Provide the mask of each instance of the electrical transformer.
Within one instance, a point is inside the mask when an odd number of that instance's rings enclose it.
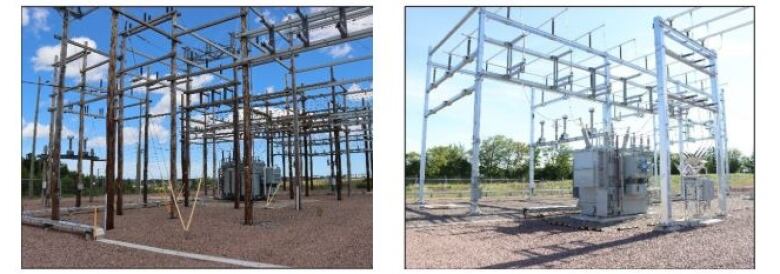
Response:
[[[649,178],[652,172],[652,152],[639,147],[621,149],[598,147],[574,151],[573,194],[578,200],[578,206],[584,216],[599,218],[607,218],[646,213],[649,202],[649,197],[647,189]]]
[[[273,192],[281,181],[281,170],[277,167],[267,167],[263,161],[255,160],[252,164],[252,200],[260,200],[264,199]],[[234,161],[223,161],[219,170],[219,176],[218,193],[220,199],[226,199],[230,200],[235,198],[235,188],[234,183],[236,170]],[[239,163],[238,171],[240,174],[238,184],[239,199],[244,199],[243,169],[243,164]]]

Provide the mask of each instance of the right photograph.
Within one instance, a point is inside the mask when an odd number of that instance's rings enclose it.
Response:
[[[677,268],[682,269],[755,269],[755,121],[755,43],[754,6],[714,7],[410,7],[405,8],[405,264],[408,269],[514,268],[635,269]]]

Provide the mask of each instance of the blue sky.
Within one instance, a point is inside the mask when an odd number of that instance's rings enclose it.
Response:
[[[54,34],[59,34],[61,26],[61,16],[56,10],[49,8],[23,8],[21,65],[22,69],[22,81],[36,82],[39,76],[44,81],[51,81],[53,72],[50,66],[54,55],[59,54],[59,42],[54,38]],[[94,46],[108,53],[110,30],[110,10],[101,8],[83,19],[70,22],[70,35],[71,39]],[[372,54],[372,38],[366,38],[301,54],[296,60],[296,65],[300,68],[344,58],[365,56]],[[167,178],[169,118],[152,119],[150,126],[150,178]],[[252,93],[257,94],[285,88],[285,70],[276,63],[252,68]],[[36,85],[22,83],[22,152],[24,156],[31,151],[35,101]],[[185,27],[193,27],[238,12],[238,8],[185,8],[178,8],[182,15],[178,22]],[[127,47],[157,57],[170,51],[170,43],[155,32],[147,30],[129,39]],[[135,178],[136,150],[139,124],[138,120],[125,121],[125,157],[124,178]],[[94,148],[99,157],[105,157],[105,120],[86,118],[85,123],[85,134],[89,139],[88,148]],[[41,93],[37,153],[48,143],[47,136],[50,114],[46,111],[52,88],[44,86]],[[372,61],[364,61],[338,67],[335,73],[336,79],[347,79],[372,76]],[[235,20],[198,32],[202,35],[223,44],[228,43],[227,33],[240,30],[239,20]],[[168,113],[168,88],[150,92],[152,113]],[[62,143],[62,151],[67,150],[67,136],[78,134],[78,115],[65,113]],[[294,13],[294,8],[258,8],[272,22],[281,22]],[[319,70],[298,75],[298,85],[328,80],[328,70]],[[191,149],[191,175],[201,176],[201,145],[192,144]],[[107,65],[87,74],[88,86],[105,85]],[[82,62],[78,60],[68,67],[65,84],[70,86],[78,83],[80,78],[77,71]],[[129,12],[140,18],[144,12],[156,17],[164,13],[164,8],[126,8]],[[193,87],[218,84],[221,79],[212,75],[193,78]],[[363,154],[353,154],[352,159],[353,174],[365,173]],[[315,158],[314,171],[317,175],[330,174],[324,158]],[[372,20],[371,16],[350,23],[351,31],[372,26]],[[254,146],[255,155],[265,159],[266,152],[265,141],[257,139]],[[324,29],[312,32],[312,40],[328,37],[334,34],[335,29]],[[182,39],[185,45],[202,48],[205,44],[188,35]],[[320,109],[327,106],[324,100],[309,100],[306,107],[310,109]],[[147,58],[127,52],[127,67],[136,62],[143,62]],[[216,146],[219,153],[230,154],[232,143],[221,143]],[[258,29],[262,25],[254,14],[250,13],[249,29]],[[161,77],[168,73],[167,67],[158,64],[151,67],[152,75],[158,71]],[[347,88],[373,89],[370,81],[363,81]],[[95,113],[100,109],[105,109],[105,101],[90,104],[89,111]],[[70,92],[65,95],[65,103],[78,101],[78,93]],[[348,97],[347,103],[351,106],[361,105],[361,96]],[[135,116],[139,114],[139,107],[125,109],[125,116]],[[102,58],[93,53],[88,59],[88,64],[99,62]],[[62,160],[74,171],[77,162],[71,160]],[[143,91],[134,91],[126,94],[143,97]],[[159,28],[170,31],[170,24],[166,23]],[[352,147],[363,147],[362,142],[353,142]],[[222,119],[228,119],[230,113],[217,115]],[[104,170],[104,165],[96,164],[96,170]],[[312,12],[314,8],[303,8],[304,13]],[[69,47],[69,55],[77,51],[74,47]],[[365,97],[368,104],[372,104],[371,95]],[[126,97],[126,105],[136,101]],[[124,26],[124,20],[120,19],[120,31]],[[328,88],[314,93],[329,92]],[[209,156],[209,174],[211,170],[211,161]],[[226,76],[232,76],[231,72],[225,71]],[[277,166],[282,163],[277,157]],[[198,101],[194,95],[192,101]],[[133,74],[140,74],[137,69]]]
[[[749,155],[753,152],[754,137],[753,48],[753,24],[707,41],[707,45],[718,51],[720,83],[725,92],[729,148],[736,148]],[[630,40],[635,39],[623,46],[623,59],[630,60],[653,51],[652,19],[656,16],[668,17],[687,8],[570,8],[556,18],[556,35],[573,39],[603,24],[605,26],[592,33],[593,48],[603,50]],[[455,23],[466,14],[468,8],[406,8],[406,151],[420,151],[420,144],[427,49],[442,39]],[[481,138],[501,134],[527,143],[529,136],[529,115],[530,89],[489,80],[483,83]],[[428,118],[428,148],[439,145],[460,144],[467,148],[471,147],[473,96],[468,96]],[[577,136],[580,128],[577,120],[588,121],[588,108],[595,107],[596,128],[600,123],[601,106],[581,100],[573,99],[538,109],[536,113],[536,138],[540,137],[538,120],[546,120],[545,136],[548,141],[553,136],[552,120],[565,115],[569,116],[569,135]],[[532,26],[538,26],[564,9],[559,7],[543,8],[512,8],[511,18]],[[430,108],[473,84],[473,77],[455,76],[433,91],[430,96]],[[723,20],[692,30],[693,37],[699,37],[753,19],[752,9],[747,9]],[[684,15],[675,20],[675,27],[684,27],[730,11],[735,8],[702,8],[690,15]],[[649,135],[652,131],[652,122],[648,115],[643,118],[627,118],[615,123],[615,130],[622,135],[629,127],[632,132]],[[448,59],[442,52],[450,50],[477,26],[476,15],[472,17],[439,51],[433,61],[446,64]],[[521,34],[518,30],[493,22],[488,24],[487,36],[507,41]],[[526,46],[540,52],[549,53],[560,45],[538,38],[528,40]],[[528,66],[528,74],[548,74],[552,68],[537,62],[534,67]],[[712,146],[712,140],[687,145],[689,151],[702,146]],[[486,48],[486,58],[493,56],[499,49],[495,46]],[[567,57],[577,61],[588,57],[575,51],[575,55]],[[690,70],[677,66],[671,66],[672,74]],[[504,64],[505,54],[500,54],[491,61]],[[697,120],[705,118],[704,113],[691,113],[691,117]],[[699,136],[707,134],[702,130],[694,130],[690,135]],[[638,78],[640,82],[655,83],[651,78]],[[505,9],[489,8],[503,15],[507,14]],[[651,55],[649,68],[654,71],[654,60]],[[551,27],[548,22],[542,28],[549,33]],[[691,82],[702,75],[690,74]],[[617,82],[613,82],[613,89],[621,90]],[[589,60],[588,66],[595,66],[596,60]],[[457,54],[464,54],[466,50],[462,46]],[[513,58],[517,63],[520,57],[517,52]],[[558,96],[547,93],[547,100]],[[635,62],[644,67],[644,59]],[[618,49],[609,52],[617,57]],[[587,37],[578,41],[587,44]],[[676,139],[676,132],[672,132],[672,140]],[[560,54],[568,48],[555,51]],[[472,63],[467,69],[475,69]],[[537,91],[537,103],[541,95]],[[621,70],[612,70],[616,75]]]

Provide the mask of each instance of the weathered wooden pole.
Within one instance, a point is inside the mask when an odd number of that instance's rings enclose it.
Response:
[[[218,186],[219,182],[218,181],[219,179],[217,171],[217,159],[216,154],[217,156],[216,141],[216,129],[212,129],[212,175],[213,179],[214,187],[212,190],[212,195],[216,197],[217,190],[219,189]]]
[[[171,45],[170,72],[171,77],[169,87],[170,105],[170,134],[169,142],[170,144],[169,159],[170,166],[169,171],[170,199],[171,203],[169,207],[169,218],[175,218],[174,208],[176,201],[174,196],[176,181],[177,183],[177,168],[176,164],[177,154],[177,98],[176,85],[177,63],[176,59],[177,51],[177,40],[175,36],[175,27],[177,15],[177,12],[174,12],[171,21],[172,23],[170,36],[175,39],[171,39]]]
[[[330,131],[328,135],[330,143],[330,179],[335,181],[336,165],[336,157],[333,150],[338,143],[338,139],[335,135],[335,131]],[[330,86],[330,115],[336,114],[336,86]],[[336,77],[333,73],[333,65],[329,68],[330,74],[330,81],[332,82],[336,81]],[[331,191],[336,191],[335,185],[331,185]],[[329,184],[332,182],[328,182]]]
[[[59,220],[60,180],[60,152],[62,128],[64,96],[65,89],[64,86],[64,80],[66,68],[67,52],[68,29],[69,21],[69,13],[66,8],[62,8],[62,29],[60,47],[60,56],[62,56],[58,62],[59,66],[57,84],[57,94],[55,110],[55,120],[50,124],[53,124],[53,136],[50,142],[51,152],[50,156],[51,162],[49,168],[50,188],[52,209],[51,216],[51,220]]]
[[[84,101],[85,97],[86,78],[87,58],[89,51],[85,50],[82,59],[82,67],[80,72],[81,76],[81,80],[79,100],[79,114],[78,137],[78,146],[77,167],[76,190],[76,200],[75,207],[81,207],[81,194],[83,187],[82,165],[84,148],[84,127],[85,105]],[[88,48],[88,41],[84,43]]]
[[[287,167],[287,158],[286,139],[283,132],[280,131],[280,139],[281,148],[282,170],[282,184],[283,190],[287,190],[288,187],[287,182],[288,184]]]
[[[95,183],[94,172],[94,150],[91,150],[90,156],[90,178],[89,183],[90,187],[89,196],[89,202],[92,203],[94,199],[94,187]],[[87,139],[86,137],[84,141],[84,145],[86,148]]]
[[[253,225],[253,186],[252,182],[253,162],[253,145],[252,116],[251,97],[249,73],[250,66],[247,62],[242,68],[243,109],[244,151],[243,165],[244,167],[243,177],[244,189],[244,203],[245,207],[244,214],[244,225]],[[248,59],[248,37],[243,35],[240,40],[241,52],[241,57],[243,61]],[[241,7],[241,34],[245,33],[248,29],[247,24],[248,7]]]
[[[309,135],[309,140],[310,140],[308,148],[309,150],[309,155],[308,159],[309,163],[308,162],[309,172],[309,188],[313,190],[314,177],[313,160],[314,156],[313,143],[311,135]]]
[[[292,93],[293,115],[293,120],[294,138],[293,143],[295,162],[295,202],[296,210],[302,210],[301,191],[301,186],[300,182],[301,178],[301,153],[300,132],[301,128],[298,105],[298,95],[296,79],[295,60],[295,53],[294,49],[291,49],[290,62],[290,69]]]
[[[296,198],[295,197],[294,181],[293,164],[292,138],[292,134],[287,134],[287,139],[286,143],[287,149],[288,175],[288,181],[289,197],[291,200]]]
[[[233,128],[233,158],[232,156],[233,164],[233,179],[234,209],[239,209],[240,196],[239,193],[239,184],[241,176],[239,171],[240,153],[240,142],[239,131],[240,127],[239,120],[238,83],[233,86],[233,95],[232,106],[233,116],[232,120]],[[233,66],[233,78],[235,82],[237,79],[237,68]],[[233,58],[233,63],[237,62],[237,58]]]
[[[183,115],[184,120],[182,123],[182,136],[181,140],[182,144],[181,159],[182,181],[184,204],[185,207],[189,207],[190,185],[189,183],[190,175],[190,112],[189,108],[190,104],[190,94],[188,93],[191,89],[191,79],[188,75],[186,78],[185,87],[186,91],[183,95],[183,103],[184,107],[181,109],[184,111]],[[189,75],[192,67],[189,61],[186,65],[186,74]],[[192,52],[188,51],[184,51],[187,56],[184,57],[192,61]]]
[[[207,136],[206,131],[208,124],[208,118],[205,112],[203,114],[203,124],[202,143],[203,141],[202,148],[202,182],[205,186],[204,193],[205,196],[208,196],[208,140]],[[200,102],[203,102],[202,95]]]
[[[52,63],[53,72],[50,98],[49,113],[50,111],[50,129],[48,135],[48,145],[44,147],[45,159],[43,163],[42,176],[42,182],[41,195],[44,207],[50,207],[49,190],[51,181],[49,168],[52,160],[51,155],[52,144],[54,132],[52,128],[56,113],[54,110],[56,105],[57,91],[57,86],[59,74],[59,56],[55,55],[53,65]]]
[[[366,188],[367,192],[371,192],[371,171],[370,140],[370,136],[368,130],[368,124],[367,126],[368,121],[364,121],[361,126],[363,132],[364,150],[365,164],[366,184]],[[362,98],[362,106],[367,109],[365,98]]]
[[[148,89],[145,93],[144,98],[146,106],[144,109],[144,113],[143,148],[143,166],[142,197],[143,203],[147,205],[148,199],[148,179],[149,149],[148,145],[149,135],[149,100],[149,93]]]
[[[309,163],[308,159],[309,153],[309,139],[307,127],[304,122],[302,126],[303,130],[303,156],[302,154],[303,162],[304,192],[304,196],[308,197],[309,195],[310,187],[309,183],[309,179],[311,175],[309,172]],[[302,97],[301,101],[302,109],[302,114],[305,118],[306,114],[306,99]]]
[[[105,208],[105,229],[110,230],[114,228],[114,193],[115,187],[114,183],[115,153],[115,137],[114,102],[114,98],[117,86],[116,79],[116,51],[118,16],[119,14],[117,10],[112,9],[111,24],[111,31],[109,57],[108,79],[106,107],[106,155],[105,178],[106,203]]]
[[[39,106],[41,87],[42,85],[40,76],[38,76],[36,96],[35,103],[35,110],[34,114],[33,127],[32,146],[29,172],[28,191],[28,195],[30,198],[34,197],[34,182],[36,154],[37,138],[37,131],[39,112]]]
[[[120,72],[117,77],[119,89],[117,95],[117,113],[116,118],[112,117],[111,119],[116,119],[117,141],[117,163],[116,180],[115,182],[117,194],[116,207],[116,215],[123,215],[123,195],[124,177],[123,173],[124,169],[124,119],[124,83],[123,79],[124,75],[125,60],[126,44],[126,36],[122,36],[120,44],[120,56],[118,56],[120,64]]]
[[[334,120],[333,130],[334,134],[335,153],[336,177],[336,196],[337,200],[342,200],[341,194],[342,186],[342,177],[341,154],[340,129],[340,120]]]
[[[144,103],[140,103],[138,111],[139,114],[138,119],[138,128],[136,150],[136,184],[138,187],[138,194],[142,196],[143,189],[142,178],[142,158],[144,157],[141,155],[146,153],[142,151],[143,125],[143,120],[141,115],[144,111]]]
[[[345,142],[347,169],[347,197],[351,197],[352,182],[351,165],[351,161],[350,140],[350,133],[349,126],[345,126]]]

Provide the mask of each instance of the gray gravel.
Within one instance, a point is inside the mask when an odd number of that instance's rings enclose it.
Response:
[[[22,226],[22,243],[21,262],[22,268],[144,268],[148,267],[163,268],[192,268],[215,267],[227,268],[233,266],[188,259],[175,256],[164,255],[104,244],[92,241],[86,241],[83,236],[42,229],[36,227]]]
[[[455,215],[452,210],[441,211],[433,210],[426,211],[429,221],[421,220],[419,211],[407,210],[406,242],[406,267],[411,268],[754,268],[754,203],[744,195],[735,195],[729,201],[730,213],[724,222],[710,226],[675,232],[667,233],[653,231],[658,219],[658,205],[651,206],[651,212],[645,217],[616,226],[624,229],[613,229],[602,232],[581,230],[549,224],[539,219],[523,219],[516,213],[512,214],[511,209],[526,205],[522,202],[497,201],[487,202],[495,208],[506,204],[502,209],[489,212],[494,214],[477,219]],[[682,217],[682,203],[676,202],[674,205],[677,219]],[[713,201],[711,212],[716,211],[717,201]],[[443,221],[438,217],[449,214],[448,218]],[[426,221],[432,225],[423,226]]]
[[[303,211],[297,212],[290,200],[280,194],[272,209],[261,208],[266,202],[256,202],[254,212],[255,226],[243,226],[243,209],[234,210],[232,202],[210,201],[204,206],[198,205],[189,234],[184,234],[179,219],[169,219],[165,207],[126,210],[125,215],[116,217],[114,230],[109,231],[107,238],[162,248],[300,268],[370,268],[372,264],[372,194],[354,194],[338,203],[332,195],[317,193],[304,199]],[[55,253],[44,260],[36,256],[23,256],[23,265],[35,267],[190,267],[185,263],[168,264],[153,260],[133,260],[128,262],[114,255],[116,248],[111,246],[112,250],[100,252],[119,258],[112,262],[93,263],[91,256],[63,252],[72,258],[60,261]],[[23,253],[36,254],[47,254],[42,245],[48,238],[44,239],[38,234],[23,234]],[[76,238],[75,246],[91,248],[105,244],[84,241],[81,237],[63,233],[47,232],[56,238]],[[65,217],[83,223],[92,223],[92,214],[79,214]],[[200,263],[191,267],[226,267],[222,265],[210,263]],[[185,219],[189,216],[189,208],[182,208]],[[74,243],[65,241],[61,246],[70,248]],[[43,230],[39,228],[25,228],[25,230]]]

